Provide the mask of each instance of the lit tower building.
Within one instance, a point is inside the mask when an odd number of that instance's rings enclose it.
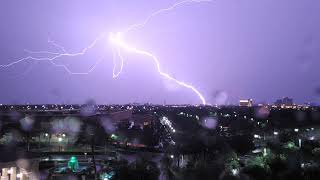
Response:
[[[244,100],[240,100],[239,102],[239,106],[244,107],[252,107],[253,105],[253,99],[248,99]]]

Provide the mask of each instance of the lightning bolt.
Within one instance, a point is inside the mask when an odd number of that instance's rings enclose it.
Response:
[[[202,104],[206,104],[206,101],[202,94],[194,87],[193,86],[182,81],[180,81],[172,77],[168,74],[162,71],[160,67],[160,63],[157,57],[153,55],[153,54],[146,51],[134,48],[129,45],[120,38],[118,36],[111,34],[109,40],[114,44],[115,44],[129,52],[138,54],[146,56],[151,58],[155,63],[159,74],[165,78],[169,80],[173,81],[179,85],[187,88],[190,89],[198,95],[202,102]]]
[[[87,74],[90,70],[88,72],[82,73],[75,73],[73,72],[65,65],[55,63],[54,61],[60,59],[58,58],[67,57],[74,57],[84,55],[86,54],[88,50],[92,49],[97,43],[99,41],[106,38],[106,33],[103,33],[103,34],[99,36],[88,46],[83,49],[82,50],[82,51],[75,53],[70,53],[64,52],[60,53],[58,52],[40,51],[36,51],[38,52],[26,50],[24,50],[30,54],[44,54],[48,56],[44,57],[39,57],[41,58],[35,57],[30,55],[21,59],[14,61],[8,64],[2,65],[0,65],[0,68],[8,68],[17,64],[21,63],[25,61],[31,61],[29,60],[36,61],[48,61],[52,64],[57,67],[61,67],[65,69],[68,73],[74,75]],[[52,41],[47,41],[57,47],[57,46],[60,47]],[[97,61],[98,65],[101,61],[101,59],[100,59]],[[62,50],[64,50],[65,51],[63,47],[61,45]]]
[[[117,47],[112,47],[113,57],[113,78],[117,78],[121,73],[123,69],[124,63],[124,58],[122,54],[122,50],[133,53],[145,56],[151,58],[155,64],[157,68],[158,73],[163,77],[169,80],[174,82],[178,85],[185,88],[192,90],[199,98],[201,100],[202,104],[206,104],[206,101],[203,95],[193,86],[189,84],[179,80],[162,71],[160,65],[160,61],[156,56],[151,53],[131,46],[124,41],[124,37],[131,31],[140,29],[146,26],[150,20],[154,17],[165,12],[171,11],[177,8],[177,7],[192,3],[208,2],[212,2],[214,0],[184,0],[174,4],[167,8],[158,10],[154,12],[150,15],[141,23],[134,24],[130,26],[123,31],[115,33],[109,33],[108,40]],[[94,47],[99,41],[107,39],[107,33],[104,33],[99,36],[90,44],[79,52],[73,53],[68,53],[63,46],[60,45],[48,38],[48,43],[60,50],[61,52],[40,51],[36,51],[24,50],[30,55],[28,56],[5,65],[0,65],[0,68],[8,68],[17,64],[21,63],[25,61],[48,61],[54,66],[63,68],[67,72],[72,75],[86,75],[94,71],[97,66],[101,63],[104,57],[98,59],[94,65],[86,72],[74,72],[69,69],[66,65],[58,64],[54,61],[64,57],[73,57],[85,55],[88,51]],[[120,60],[120,67],[117,72],[117,65],[116,60],[118,57]],[[35,57],[31,55],[45,55],[45,57]]]
[[[144,28],[152,18],[162,13],[173,10],[178,7],[186,4],[193,3],[206,2],[210,2],[213,0],[186,0],[176,3],[169,7],[164,9],[161,9],[153,13],[149,16],[141,23],[134,24],[130,26],[125,30],[121,32],[119,32],[115,34],[111,33],[109,36],[109,39],[111,43],[118,45],[118,48],[117,50],[121,63],[120,71],[117,73],[115,73],[115,67],[113,70],[113,77],[115,78],[119,76],[123,68],[124,60],[123,56],[121,55],[121,51],[119,48],[121,48],[129,52],[138,54],[143,55],[149,57],[153,60],[156,65],[158,73],[163,77],[167,79],[172,81],[181,86],[189,89],[193,91],[200,98],[201,102],[205,105],[206,101],[203,95],[193,86],[189,84],[182,81],[180,81],[174,78],[167,73],[163,72],[160,67],[160,63],[157,57],[151,53],[149,52],[132,47],[122,39],[128,33],[134,30]]]

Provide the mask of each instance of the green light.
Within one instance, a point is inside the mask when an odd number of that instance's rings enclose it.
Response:
[[[68,168],[69,168],[73,171],[71,172],[76,172],[79,166],[77,158],[74,156],[72,156],[68,162]]]
[[[290,150],[294,150],[294,151],[299,149],[300,148],[296,146],[295,143],[290,141],[291,142],[287,142],[284,146],[286,148]]]
[[[115,140],[119,137],[114,134],[112,134],[111,137],[111,139]]]
[[[101,174],[100,178],[101,176],[101,179],[106,180],[111,180],[115,174],[115,173],[116,172],[112,171],[108,173],[105,173]]]
[[[295,145],[292,143],[288,143],[288,148],[293,148]]]

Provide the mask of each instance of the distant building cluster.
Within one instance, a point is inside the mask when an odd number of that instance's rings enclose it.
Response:
[[[294,104],[293,99],[288,97],[287,97],[280,99],[276,100],[273,106],[276,107],[291,109],[291,108],[295,109],[301,107],[309,107],[309,105],[308,104],[302,105],[298,105]]]
[[[276,102],[274,104],[278,106],[293,106],[294,105],[293,100],[292,98],[284,97],[286,98],[276,100]]]
[[[309,107],[310,105],[311,104],[298,105],[294,103],[293,99],[288,97],[285,97],[281,99],[277,99],[273,104],[268,104],[264,103],[256,104],[256,106],[261,106],[271,107],[271,106],[275,108],[279,107],[280,108],[294,108],[305,107]],[[239,106],[242,107],[251,107],[255,106],[253,103],[253,99],[240,99],[239,102]]]

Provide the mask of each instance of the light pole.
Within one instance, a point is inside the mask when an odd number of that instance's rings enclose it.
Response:
[[[63,139],[61,138],[63,137],[59,137],[58,139],[59,145],[59,153],[62,149],[62,145],[61,144]]]

